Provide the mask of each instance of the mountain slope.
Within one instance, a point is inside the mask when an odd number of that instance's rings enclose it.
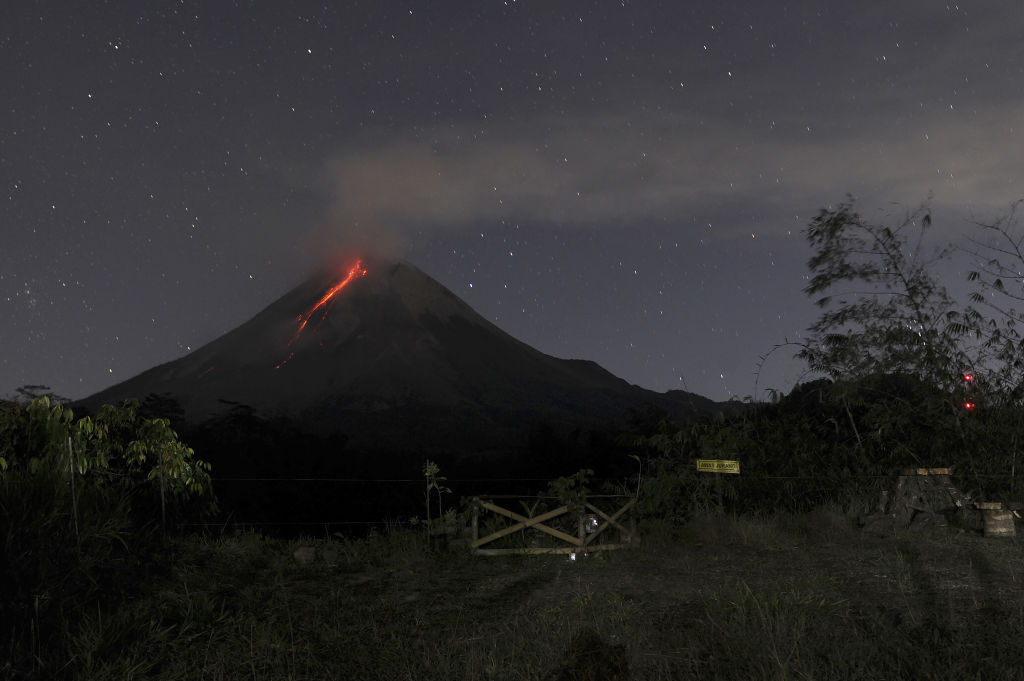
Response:
[[[590,361],[556,359],[516,340],[482,317],[456,295],[406,261],[364,260],[355,269],[339,272],[324,271],[296,287],[242,325],[180,359],[158,366],[82,401],[89,407],[130,397],[167,396],[179,403],[188,421],[197,424],[224,412],[234,404],[246,404],[265,418],[285,418],[305,431],[324,434],[342,432],[352,444],[400,442],[413,438],[424,447],[443,444],[469,448],[501,446],[513,432],[538,421],[565,426],[600,423],[621,418],[626,409],[649,403],[665,409],[677,418],[690,418],[714,412],[717,405],[702,397],[676,391],[660,394],[631,385]],[[344,282],[331,298],[326,295]]]

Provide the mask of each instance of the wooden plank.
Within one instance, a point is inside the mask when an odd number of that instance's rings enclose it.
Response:
[[[484,545],[528,527],[534,527],[555,538],[567,542],[573,546],[580,546],[580,540],[559,530],[544,524],[545,521],[568,512],[568,507],[564,506],[532,518],[528,518],[513,511],[485,502],[480,502],[482,507],[518,521],[518,524],[513,525],[477,541],[477,546]]]
[[[587,502],[587,508],[593,511],[613,525],[625,533],[629,534],[629,530],[621,524],[617,522],[620,517],[636,505],[636,500],[631,499],[626,505],[616,511],[610,516],[606,513],[589,502]]]
[[[584,545],[588,545],[595,541],[597,537],[609,527],[619,525],[610,519],[609,516],[599,509],[587,503],[586,507],[593,511],[607,522],[598,523],[597,529],[592,533],[587,535],[584,539]]]
[[[575,537],[544,524],[548,520],[568,513],[568,506],[563,506],[535,517],[530,518],[487,501],[478,501],[477,508],[483,508],[516,521],[516,524],[498,531],[482,538],[474,537],[470,550],[479,555],[492,555],[569,554],[590,551],[625,548],[631,547],[639,538],[634,529],[628,529],[619,522],[620,518],[635,506],[635,499],[630,499],[626,504],[610,515],[587,501],[584,506],[606,521],[600,524],[593,534],[582,537]],[[516,532],[523,531],[531,527],[566,542],[569,546],[547,547],[531,547],[500,549],[487,549],[481,547],[500,538]],[[609,526],[617,527],[626,543],[608,544],[591,544]]]
[[[525,555],[562,554],[580,553],[582,551],[577,547],[563,547],[546,548],[536,547],[504,549],[476,549],[475,553],[479,555],[514,555],[518,554]],[[632,548],[631,544],[607,544],[590,547],[590,551],[603,550],[610,550]]]
[[[478,548],[474,552],[481,555],[532,555],[555,554],[569,554],[580,550],[576,547],[559,546],[561,547],[532,547],[497,549]]]
[[[623,514],[635,506],[635,499],[631,499],[610,517],[605,512],[588,502],[585,503],[585,506],[599,515],[610,523],[612,523],[624,530],[616,521]]]
[[[943,475],[952,475],[952,467],[945,467],[943,468],[910,468],[904,469],[901,473],[902,476],[914,476]]]
[[[533,523],[541,522],[565,513],[568,511],[568,506],[562,506],[553,510],[532,518],[528,518],[515,512],[486,501],[481,501],[480,506],[499,514],[517,520],[524,522]]]
[[[488,536],[489,541],[522,529],[531,527],[568,541],[574,544],[578,544],[576,538],[544,525],[543,522],[568,512],[568,507],[564,506],[532,518],[528,518],[512,511],[487,502],[481,502],[482,507],[510,518],[520,523]],[[479,543],[485,543],[482,538]]]
[[[479,539],[479,506],[475,503],[472,510],[471,533],[471,541],[474,542]]]
[[[601,517],[606,520],[606,524],[600,524],[596,532],[588,536],[584,542],[584,546],[589,546],[603,530],[610,526],[618,528],[622,534],[624,539],[632,542],[635,538],[632,532],[619,523],[618,520],[625,512],[633,508],[636,501],[632,499],[611,516],[608,515],[600,509],[587,502],[585,506]]]
[[[531,519],[517,513],[488,502],[481,501],[480,506],[486,509],[518,521],[516,525],[511,526],[475,541],[471,546],[475,549],[497,539],[527,528],[531,527],[567,542],[574,547],[578,547],[582,544],[579,539],[553,528],[546,526],[543,522],[568,512],[568,507],[564,506]]]
[[[533,527],[542,531],[546,527],[539,522],[535,523],[519,523],[500,530],[477,540],[473,544],[473,548],[478,547],[486,544],[508,535]]]

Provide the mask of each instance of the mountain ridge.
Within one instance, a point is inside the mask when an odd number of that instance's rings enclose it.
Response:
[[[537,479],[552,479],[589,468],[614,479],[635,473],[635,463],[618,437],[629,415],[647,427],[666,417],[678,422],[703,418],[730,409],[698,395],[676,391],[657,393],[632,385],[590,360],[555,358],[519,341],[476,313],[468,304],[410,263],[369,258],[345,271],[322,271],[290,290],[244,323],[181,358],[154,367],[75,404],[88,411],[132,397],[139,399],[145,416],[167,417],[199,457],[212,463],[222,509],[239,522],[276,521],[309,523],[338,518],[360,520],[419,511],[423,488],[397,481],[421,479],[425,460],[440,464],[456,497],[528,491]],[[355,266],[365,270],[331,295]]]
[[[626,408],[652,403],[677,418],[706,416],[720,409],[712,400],[680,391],[659,393],[632,385],[590,360],[553,358],[510,336],[477,313],[460,298],[407,261],[362,260],[364,271],[318,309],[313,306],[340,276],[325,269],[296,286],[241,325],[179,359],[161,364],[80,401],[90,408],[131,397],[143,400],[151,394],[169,396],[180,404],[187,422],[197,423],[220,414],[231,404],[247,404],[264,417],[297,419],[305,430],[322,433],[352,430],[352,415],[420,405],[466,411],[467,415],[491,412],[543,414],[555,421],[598,421],[620,418]]]

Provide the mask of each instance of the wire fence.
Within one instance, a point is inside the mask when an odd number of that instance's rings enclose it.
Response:
[[[265,528],[269,530],[294,531],[306,529],[321,530],[326,534],[338,533],[351,534],[355,531],[369,531],[373,528],[386,529],[422,525],[423,521],[414,518],[411,512],[393,512],[380,517],[369,519],[322,519],[286,520],[231,517],[217,521],[180,523],[180,527],[211,529],[248,529]],[[402,491],[392,496],[413,498],[424,493],[427,482],[425,478],[376,477],[319,477],[223,476],[213,478],[214,483],[233,484],[320,484],[346,486],[351,485],[393,485],[410,488],[408,493]],[[551,478],[529,477],[469,477],[444,479],[443,484],[462,493],[463,499],[478,496],[482,498],[554,500],[560,498],[543,492],[508,494],[491,493],[495,486],[545,486],[551,483]],[[735,476],[740,484],[746,486],[764,482],[818,483],[808,485],[808,492],[813,488],[819,493],[829,485],[838,487],[853,482],[876,482],[895,479],[896,472],[888,474],[813,475],[756,475]],[[587,485],[593,488],[606,483],[621,485],[624,491],[636,489],[636,495],[586,493],[588,498],[627,496],[643,497],[643,488],[637,488],[636,475],[628,478],[597,478],[588,480]],[[972,474],[971,478],[986,479],[1008,478],[1003,474]],[[708,474],[708,477],[721,477],[724,485],[732,475]],[[407,505],[411,510],[415,502]],[[791,487],[790,492],[800,493]]]
[[[382,528],[411,527],[422,525],[422,521],[411,519],[411,513],[393,513],[376,519],[356,520],[266,520],[232,517],[220,521],[179,523],[178,527],[214,529],[246,529],[250,528],[291,529],[312,528],[323,529],[328,535],[333,530],[350,530],[354,528]],[[319,477],[221,476],[212,478],[214,483],[245,483],[277,484],[298,483],[352,485],[395,485],[410,486],[409,497],[426,492],[427,479],[423,478],[389,478]],[[491,493],[484,490],[493,486],[532,485],[545,486],[551,483],[551,477],[468,477],[464,478],[446,478],[440,483],[447,487],[456,488],[456,492],[465,492],[464,497],[475,496],[478,491],[479,496],[489,498],[510,498],[555,500],[559,498],[539,492],[515,494],[503,494]],[[617,478],[593,478],[587,484],[600,485],[607,482],[622,482]],[[619,496],[587,493],[587,498],[597,498]]]
[[[362,483],[412,483],[425,484],[426,478],[362,478],[304,477],[287,478],[281,477],[215,477],[211,480],[218,481],[274,482],[339,482]],[[550,478],[446,478],[445,482],[455,483],[464,482],[482,482],[486,483],[503,482],[550,482]]]

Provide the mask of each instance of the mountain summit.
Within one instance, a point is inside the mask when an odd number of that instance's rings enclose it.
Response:
[[[351,445],[379,445],[412,441],[428,450],[446,443],[457,448],[493,448],[517,439],[513,433],[539,421],[556,426],[575,426],[619,420],[627,409],[651,403],[682,419],[716,411],[714,402],[683,392],[657,393],[628,384],[591,361],[556,359],[520,342],[489,322],[445,287],[408,262],[366,258],[340,271],[322,271],[280,298],[244,324],[182,358],[154,368],[82,401],[88,406],[153,395],[175,399],[190,423],[202,423],[239,403],[266,418],[285,418],[306,432],[322,434],[343,433]]]

